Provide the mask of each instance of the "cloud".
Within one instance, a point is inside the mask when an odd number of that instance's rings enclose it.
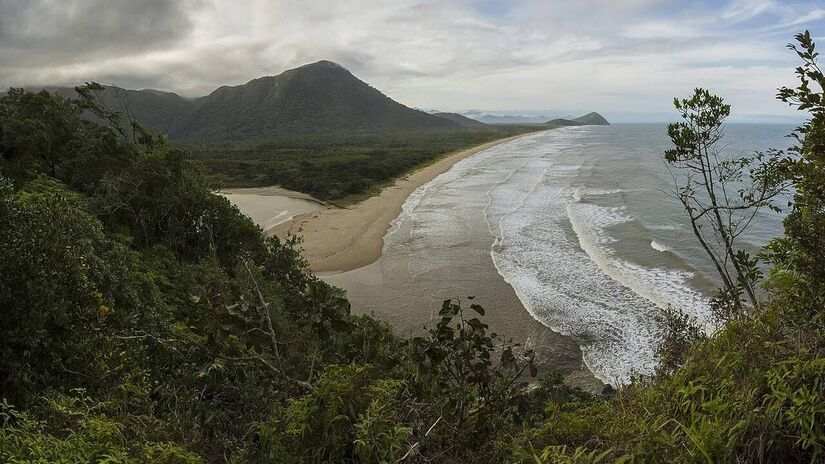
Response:
[[[171,46],[190,33],[190,22],[185,10],[195,2],[169,2],[162,0],[134,1],[124,0],[39,0],[22,2],[13,0],[0,0],[0,54],[5,58],[3,62],[14,66],[69,64],[78,61],[118,55],[130,55],[150,50]]]
[[[791,82],[795,58],[783,48],[795,31],[809,26],[815,34],[825,28],[825,11],[813,4],[765,0],[682,2],[663,0],[602,1],[490,0],[165,0],[94,0],[32,1],[0,0],[0,86],[70,84],[92,80],[135,88],[162,88],[192,96],[203,95],[222,84],[237,84],[323,58],[339,62],[361,78],[409,106],[453,110],[480,108],[493,111],[610,110],[668,111],[671,98],[701,84],[730,97],[735,110],[764,113],[788,111],[772,101],[775,87]]]

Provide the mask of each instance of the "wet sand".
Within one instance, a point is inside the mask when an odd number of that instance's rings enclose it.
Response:
[[[245,213],[252,215],[253,209],[264,206],[264,214],[254,218],[268,233],[283,236],[289,233],[302,236],[304,253],[313,271],[330,284],[345,288],[356,314],[371,314],[389,323],[397,334],[406,336],[423,334],[439,320],[437,314],[443,299],[460,298],[469,311],[469,295],[486,308],[486,314],[480,319],[499,335],[498,341],[511,340],[535,351],[540,372],[558,371],[563,374],[569,384],[598,392],[602,385],[584,365],[578,343],[573,339],[554,332],[533,318],[525,309],[512,288],[498,273],[491,261],[488,242],[474,243],[471,239],[435,260],[434,270],[413,275],[406,256],[384,248],[384,237],[392,222],[399,214],[405,201],[414,190],[450,169],[457,162],[493,146],[520,137],[515,136],[453,153],[399,180],[376,196],[345,209],[324,204],[303,194],[272,187],[253,189],[235,189],[226,191]],[[293,210],[280,216],[294,215],[293,220],[286,220],[269,227],[263,222],[272,211],[265,208],[268,201],[281,203],[285,198]],[[299,211],[309,204],[310,212]]]
[[[540,373],[556,371],[564,376],[568,384],[596,393],[600,392],[604,385],[585,367],[578,343],[573,339],[554,332],[532,317],[525,309],[512,288],[497,272],[489,257],[489,244],[484,245],[475,253],[462,253],[461,267],[467,271],[446,276],[437,270],[413,277],[408,270],[406,259],[390,254],[365,267],[346,272],[318,274],[324,281],[347,290],[347,295],[355,314],[370,314],[390,324],[396,334],[407,336],[418,336],[435,326],[439,319],[438,312],[444,299],[459,298],[468,314],[476,315],[469,307],[471,302],[481,304],[485,309],[485,315],[479,318],[498,335],[497,342],[508,340],[522,345],[519,349],[533,349],[536,354],[536,363]],[[466,298],[472,295],[473,301]]]
[[[269,230],[278,225],[292,220],[295,216],[321,210],[329,206],[308,195],[275,187],[261,187],[259,188],[240,188],[223,190],[217,193],[226,197],[265,231]]]
[[[500,143],[515,139],[520,135],[497,140],[467,149],[454,152],[398,180],[394,184],[383,189],[378,195],[346,208],[328,207],[322,210],[298,215],[291,221],[277,225],[270,232],[282,237],[289,233],[302,236],[304,254],[314,272],[347,271],[367,266],[380,258],[383,246],[383,239],[392,221],[398,216],[407,197],[416,189],[451,168],[456,162]]]

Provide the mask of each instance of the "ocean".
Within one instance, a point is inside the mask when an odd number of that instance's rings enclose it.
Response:
[[[525,310],[534,321],[576,343],[585,366],[604,383],[624,383],[633,375],[651,373],[655,367],[655,352],[663,331],[663,308],[678,307],[696,318],[709,333],[714,329],[708,303],[718,283],[715,272],[695,240],[678,201],[670,195],[674,183],[660,156],[669,146],[665,125],[576,126],[532,134],[496,146],[458,162],[448,171],[413,192],[385,237],[383,259],[370,270],[324,278],[348,289],[353,304],[410,330],[433,319],[440,299],[478,295],[479,301],[498,307],[500,320]],[[727,128],[726,150],[735,154],[788,146],[792,126],[731,124]],[[781,215],[765,211],[743,239],[751,249],[782,233]],[[529,347],[537,332],[532,328],[528,336],[517,330],[503,330],[507,335]],[[523,308],[514,308],[501,285],[493,282],[492,270],[516,295]],[[557,348],[551,357],[563,357],[566,348]]]

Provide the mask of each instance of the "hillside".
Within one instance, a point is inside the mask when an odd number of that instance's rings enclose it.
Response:
[[[349,203],[378,192],[379,185],[452,151],[537,129],[524,126],[490,126],[459,115],[437,116],[406,107],[358,79],[340,65],[327,61],[320,61],[273,76],[255,79],[243,85],[220,87],[207,96],[191,100],[183,98],[174,93],[155,90],[127,90],[106,85],[99,94],[100,103],[120,113],[130,113],[143,127],[187,146],[204,166],[211,181],[223,187],[244,187],[276,185],[310,194],[320,199]],[[75,99],[79,96],[72,87],[51,87],[46,89],[62,97]],[[87,112],[85,118],[100,123],[104,121]]]
[[[578,122],[585,125],[611,125],[600,113],[592,112],[574,119],[574,121]]]
[[[601,115],[595,112],[592,112],[582,116],[572,119],[557,118],[546,122],[545,125],[556,126],[570,126],[593,125],[610,125],[610,123]]]
[[[579,126],[583,124],[571,119],[558,118],[549,121],[545,123],[545,125],[556,126]]]
[[[130,90],[112,86],[104,86],[104,91],[100,93],[102,103],[113,110],[125,114],[130,111],[134,118],[147,130],[158,133],[169,134],[178,125],[189,116],[194,109],[193,102],[185,99],[174,93],[148,89],[142,90]],[[77,94],[73,88],[65,87],[47,87],[46,89],[66,98],[76,98]]]
[[[301,133],[353,131],[370,132],[450,130],[458,128],[457,124],[402,105],[357,78],[338,64],[328,61],[321,61],[281,73],[277,76],[259,78],[240,86],[222,87],[194,102],[196,110],[170,133],[171,138],[184,139],[233,138],[239,139]]]
[[[465,116],[457,113],[443,112],[433,113],[433,115],[442,118],[452,121],[458,124],[463,127],[479,127],[487,125],[480,121]]]
[[[124,113],[128,107],[138,122],[149,130],[167,135],[170,139],[184,141],[199,140],[244,141],[268,139],[285,135],[294,136],[304,134],[355,132],[383,133],[388,132],[423,132],[456,130],[462,127],[459,123],[412,109],[395,101],[356,77],[342,66],[329,61],[321,61],[286,71],[276,76],[261,77],[237,86],[222,86],[206,96],[189,101],[174,93],[155,90],[128,90],[107,85],[102,95],[103,103],[115,110]],[[75,97],[74,89],[65,87],[51,87],[47,89],[65,97]]]

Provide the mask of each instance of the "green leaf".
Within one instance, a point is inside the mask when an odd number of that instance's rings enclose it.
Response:
[[[477,313],[483,316],[485,313],[484,309],[481,305],[475,304],[471,304],[471,309],[475,310]]]
[[[439,316],[447,316],[452,314],[452,300],[448,299],[447,299],[443,301],[441,309],[439,312]]]

